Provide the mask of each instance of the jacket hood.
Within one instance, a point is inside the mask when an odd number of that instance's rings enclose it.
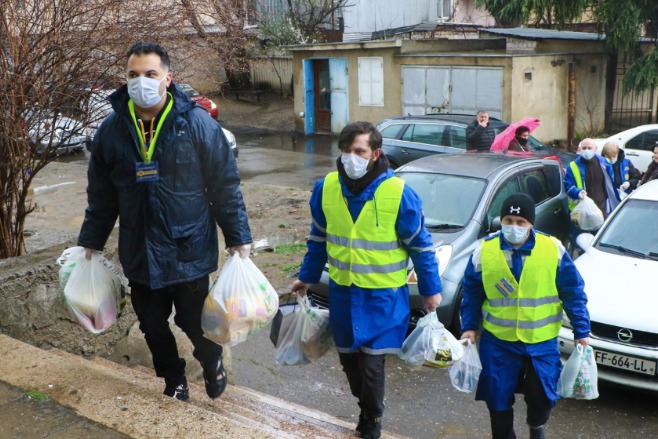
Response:
[[[199,104],[191,100],[187,94],[173,81],[167,89],[167,91],[174,97],[174,104],[173,111],[176,113],[183,113],[188,111]],[[128,94],[127,84],[124,84],[108,97],[114,111],[119,114],[126,115],[128,114],[128,110],[127,103],[130,98]]]
[[[351,198],[356,200],[365,201],[374,199],[374,194],[380,184],[385,180],[393,176],[394,175],[393,170],[389,169],[377,176],[358,196],[351,193],[347,187],[341,179],[340,180],[341,187],[343,195],[347,198]]]

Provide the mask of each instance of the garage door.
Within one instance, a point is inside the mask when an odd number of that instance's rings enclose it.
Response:
[[[482,109],[487,109],[492,117],[501,118],[502,112],[503,68],[471,67],[440,67],[418,66],[403,66],[402,70],[403,88],[402,98],[403,110],[404,115],[419,115],[433,113],[462,113],[473,114]]]

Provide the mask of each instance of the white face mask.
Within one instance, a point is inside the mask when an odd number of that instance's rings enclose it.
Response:
[[[617,162],[618,158],[616,155],[615,157],[614,157],[610,159],[609,158],[609,162],[612,164],[615,164]]]
[[[580,156],[586,160],[590,160],[594,157],[595,153],[593,150],[582,150]]]
[[[159,89],[161,82],[167,77],[166,75],[160,80],[144,77],[138,77],[132,78],[127,81],[128,93],[130,97],[139,108],[150,108],[158,104],[164,96],[166,90],[160,95]]]
[[[502,233],[506,241],[513,245],[517,245],[523,242],[529,234],[530,227],[521,226],[513,225],[502,225]]]
[[[356,180],[364,176],[367,172],[367,168],[369,163],[369,159],[365,159],[355,154],[351,153],[341,153],[341,162],[343,165],[346,173],[349,178]]]

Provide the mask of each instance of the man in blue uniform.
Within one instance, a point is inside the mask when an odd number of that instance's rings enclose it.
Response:
[[[409,293],[406,281],[409,256],[413,262],[418,279],[418,287],[426,312],[436,311],[441,299],[441,287],[436,257],[430,235],[424,225],[421,202],[417,194],[389,169],[389,164],[381,149],[382,136],[368,121],[348,124],[341,132],[338,145],[342,153],[337,162],[337,170],[316,183],[310,202],[312,218],[311,231],[299,277],[292,287],[293,292],[304,295],[311,284],[319,282],[325,263],[329,261],[330,289],[330,321],[341,364],[348,380],[352,394],[357,398],[361,410],[356,431],[362,438],[375,439],[381,436],[381,418],[384,412],[385,354],[397,354],[405,338],[409,320]]]
[[[509,196],[503,203],[500,214],[503,230],[484,239],[471,256],[463,278],[461,311],[463,339],[469,338],[473,343],[481,322],[483,327],[479,351],[483,368],[479,380],[475,400],[485,400],[490,413],[493,439],[516,439],[513,424],[514,393],[523,393],[527,406],[527,419],[531,439],[545,439],[544,426],[557,399],[557,382],[562,368],[557,340],[564,309],[573,327],[575,343],[586,347],[589,343],[590,324],[583,279],[558,239],[534,230],[535,203],[528,195],[519,193]]]

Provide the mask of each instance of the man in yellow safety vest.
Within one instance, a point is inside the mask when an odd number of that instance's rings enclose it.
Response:
[[[515,393],[523,393],[527,406],[527,419],[531,439],[545,439],[544,426],[557,399],[557,382],[562,368],[557,340],[558,332],[562,324],[564,309],[573,327],[575,343],[586,347],[589,343],[590,322],[583,280],[559,240],[534,229],[535,202],[526,194],[518,193],[510,196],[504,201],[500,213],[502,230],[484,239],[471,256],[463,277],[461,311],[463,338],[475,342],[476,332],[482,323],[479,351],[482,367],[475,399],[485,401],[490,413],[493,439],[515,439],[513,407]]]

